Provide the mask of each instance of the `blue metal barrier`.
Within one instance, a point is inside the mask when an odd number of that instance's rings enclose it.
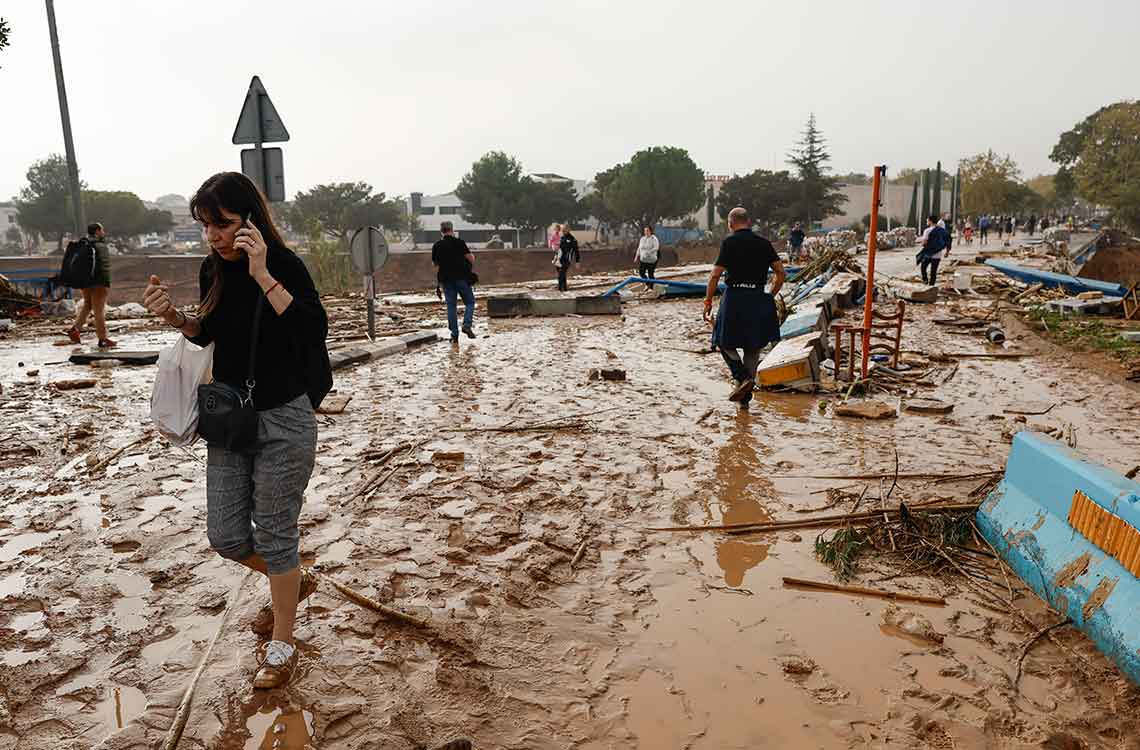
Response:
[[[1140,683],[1140,586],[1136,573],[1140,570],[1140,484],[1101,466],[1086,461],[1064,445],[1040,434],[1024,431],[1015,436],[1003,480],[981,506],[976,517],[980,531],[1029,587],[1056,609],[1069,617],[1133,682]]]

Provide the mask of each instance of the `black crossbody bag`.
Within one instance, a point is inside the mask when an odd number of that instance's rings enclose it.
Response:
[[[217,382],[199,385],[197,394],[199,410],[198,433],[211,445],[216,445],[230,451],[245,453],[253,452],[258,438],[258,414],[251,397],[255,386],[255,369],[260,319],[265,296],[259,295],[253,319],[250,352],[244,391],[229,384]]]

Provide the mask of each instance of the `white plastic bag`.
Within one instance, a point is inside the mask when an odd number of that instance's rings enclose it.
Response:
[[[159,355],[157,363],[158,368],[151,400],[151,418],[162,435],[175,445],[190,445],[197,437],[198,410],[197,389],[199,384],[209,381],[212,367],[213,343],[203,349],[180,335],[173,346],[162,350]]]

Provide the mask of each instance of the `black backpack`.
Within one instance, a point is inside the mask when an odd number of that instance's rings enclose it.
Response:
[[[61,266],[59,277],[63,284],[72,288],[87,288],[93,286],[96,278],[97,256],[95,245],[90,238],[85,237],[68,243]]]

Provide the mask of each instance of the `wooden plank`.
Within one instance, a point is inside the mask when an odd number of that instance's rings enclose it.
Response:
[[[139,366],[156,364],[159,355],[158,351],[111,351],[87,352],[82,352],[71,355],[68,360],[74,364],[87,365],[97,361],[118,360],[126,365]]]

